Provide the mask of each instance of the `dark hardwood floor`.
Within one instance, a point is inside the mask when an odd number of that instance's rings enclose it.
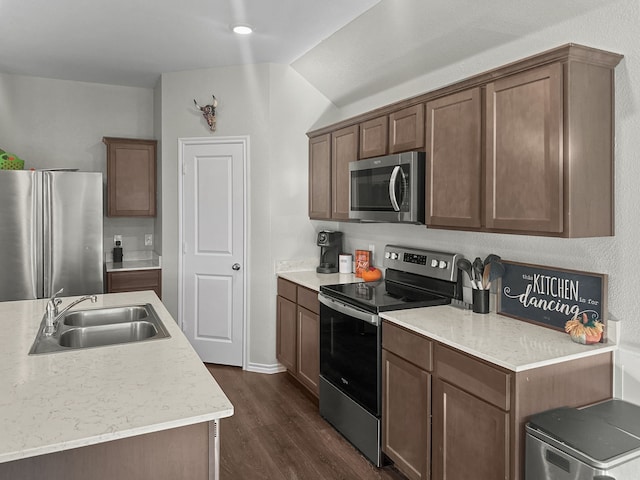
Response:
[[[356,480],[380,479],[385,480],[402,480],[406,478],[390,466],[378,470],[370,463],[347,441],[319,416],[317,403],[286,373],[269,375],[247,372],[235,367],[207,364],[208,369],[234,405],[235,415],[220,421],[221,453],[221,480],[283,479],[294,480],[333,479]]]

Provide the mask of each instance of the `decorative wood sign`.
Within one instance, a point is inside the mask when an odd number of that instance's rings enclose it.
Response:
[[[607,275],[512,262],[503,261],[505,271],[499,285],[497,313],[503,315],[535,323],[558,330],[564,331],[565,322],[585,313],[590,319],[602,322],[606,328],[607,296]]]

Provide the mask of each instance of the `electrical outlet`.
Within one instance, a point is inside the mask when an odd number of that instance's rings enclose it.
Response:
[[[147,246],[153,246],[153,234],[145,234],[144,239],[144,245]]]
[[[114,235],[114,246],[116,242],[120,241],[120,245],[122,246],[122,235]]]

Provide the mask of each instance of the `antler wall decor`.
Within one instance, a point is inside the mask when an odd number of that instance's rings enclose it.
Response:
[[[218,104],[216,97],[212,95],[213,100],[212,104],[203,106],[198,105],[198,104],[194,98],[194,103],[197,108],[201,111],[203,116],[207,122],[208,126],[212,132],[216,130],[216,108]]]

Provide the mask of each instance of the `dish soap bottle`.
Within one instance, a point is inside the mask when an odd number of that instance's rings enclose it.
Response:
[[[117,240],[115,243],[116,246],[113,249],[113,262],[116,263],[121,263],[123,260],[123,250],[121,246],[121,241]]]

